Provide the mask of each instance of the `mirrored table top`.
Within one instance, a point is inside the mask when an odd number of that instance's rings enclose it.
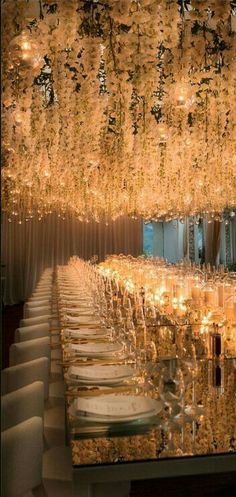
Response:
[[[148,379],[143,375],[142,382],[138,384],[127,381],[122,387],[111,388],[102,386],[88,386],[77,384],[71,384],[65,376],[67,387],[67,414],[68,428],[72,453],[72,462],[74,467],[146,461],[157,461],[161,459],[178,458],[223,454],[231,454],[236,452],[236,404],[235,399],[236,387],[236,359],[213,360],[205,359],[198,360],[194,363],[188,360],[172,359],[167,359],[148,364]],[[114,394],[114,390],[119,395],[123,395],[126,403],[125,395],[139,396],[157,399],[159,408],[157,413],[150,412],[150,416],[142,416],[138,419],[127,419],[122,422],[116,422],[88,415],[78,417],[71,410],[71,406],[79,397],[107,395]]]

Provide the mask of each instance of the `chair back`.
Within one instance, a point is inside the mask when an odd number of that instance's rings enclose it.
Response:
[[[41,417],[33,417],[13,427],[6,430],[2,433],[2,495],[5,497],[19,497],[30,491],[41,484],[42,480],[43,439],[43,422]]]
[[[50,363],[48,357],[41,357],[36,359],[3,369],[1,372],[1,389],[2,395],[6,394],[19,389],[23,387],[36,381],[42,381],[44,385],[44,400],[48,399],[49,395],[49,385]]]
[[[47,357],[50,361],[51,355],[50,344],[50,340],[47,336],[42,338],[39,338],[18,343],[15,343],[10,346],[10,366],[18,364],[36,359],[40,357]]]
[[[23,387],[17,390],[2,396],[1,401],[2,427],[2,431],[10,428],[32,417],[37,416],[43,418],[44,406],[44,384],[40,381],[36,381],[29,385]]]
[[[49,324],[47,323],[40,323],[42,324],[37,324],[35,325],[22,327],[15,330],[15,341],[16,343],[42,337],[49,337],[50,329]]]
[[[39,316],[32,318],[24,318],[20,320],[20,327],[30,326],[33,325],[43,323],[49,323],[49,318],[50,320],[51,316],[50,314],[44,314],[46,315]]]
[[[39,307],[28,308],[24,310],[24,318],[30,318],[42,316],[51,314],[51,306],[37,306]]]

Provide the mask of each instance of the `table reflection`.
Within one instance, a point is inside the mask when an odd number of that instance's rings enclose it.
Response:
[[[235,452],[236,448],[235,399],[235,360],[226,360],[219,362],[202,360],[197,362],[197,372],[191,371],[191,366],[181,364],[177,361],[170,360],[156,366],[156,371],[152,372],[155,387],[151,394],[163,400],[163,410],[157,417],[142,427],[137,427],[135,433],[135,427],[123,426],[104,426],[102,437],[96,425],[93,433],[91,422],[82,426],[71,420],[69,422],[71,437],[72,457],[74,465],[83,465],[127,461],[154,460],[160,458],[204,455]],[[170,403],[170,394],[173,394],[173,401]],[[160,383],[160,378],[164,378],[162,386]],[[182,387],[178,384],[182,381]]]

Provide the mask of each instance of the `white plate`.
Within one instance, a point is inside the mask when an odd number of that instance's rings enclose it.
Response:
[[[92,397],[86,398],[86,397],[74,399],[69,412],[73,415],[89,421],[104,423],[110,422],[115,423],[129,422],[145,418],[151,417],[159,413],[162,409],[163,403],[160,401],[146,397],[135,396],[117,395],[112,394],[98,397]]]
[[[81,317],[80,316],[94,317],[94,310],[92,307],[88,308],[88,307],[81,308],[80,306],[72,308],[69,308],[65,306],[64,308],[63,306],[63,310],[67,315],[72,316],[70,315],[75,316]]]
[[[134,370],[132,367],[124,365],[109,365],[105,366],[99,365],[92,366],[71,366],[68,370],[68,375],[80,379],[97,381],[95,380],[123,380],[134,375]]]
[[[69,344],[69,351],[73,352],[77,355],[81,355],[89,357],[107,357],[116,353],[120,353],[123,349],[123,345],[119,343],[87,343],[85,344]]]
[[[81,324],[88,324],[86,325],[92,324],[93,326],[95,325],[99,327],[100,326],[100,322],[97,317],[89,316],[82,316],[78,317],[76,316],[72,316],[66,315],[65,317],[65,321],[68,323],[75,324],[79,326]]]
[[[92,300],[91,295],[84,296],[82,297],[78,291],[74,289],[70,291],[65,292],[67,291],[63,290],[65,291],[60,291],[60,298],[61,300],[65,300],[67,302],[72,300],[76,300],[79,303],[92,303]]]
[[[61,302],[62,307],[72,311],[73,312],[75,312],[75,310],[79,310],[82,309],[83,311],[86,310],[90,310],[94,311],[94,305],[89,300],[89,303],[83,301],[82,303],[80,300],[72,300],[70,301],[65,301]]]
[[[84,338],[88,338],[92,339],[97,338],[106,338],[108,337],[110,333],[108,329],[84,328],[86,327],[77,330],[71,329],[68,328],[64,330],[64,335],[69,338],[75,338],[73,339]]]

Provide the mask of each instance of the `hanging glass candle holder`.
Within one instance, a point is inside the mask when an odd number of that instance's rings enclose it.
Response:
[[[24,30],[21,34],[13,38],[9,45],[9,50],[10,54],[11,62],[13,66],[17,66],[21,69],[28,69],[30,68],[34,70],[39,68],[43,63],[43,59],[39,51],[39,47],[37,43],[28,32]]]
[[[175,104],[177,108],[188,108],[194,103],[195,99],[194,91],[193,90],[190,84],[184,81],[180,81],[176,83],[176,84],[174,95]]]
[[[167,126],[166,123],[159,123],[157,126],[157,131],[159,142],[159,143],[163,143],[167,142],[170,136],[170,131]]]

